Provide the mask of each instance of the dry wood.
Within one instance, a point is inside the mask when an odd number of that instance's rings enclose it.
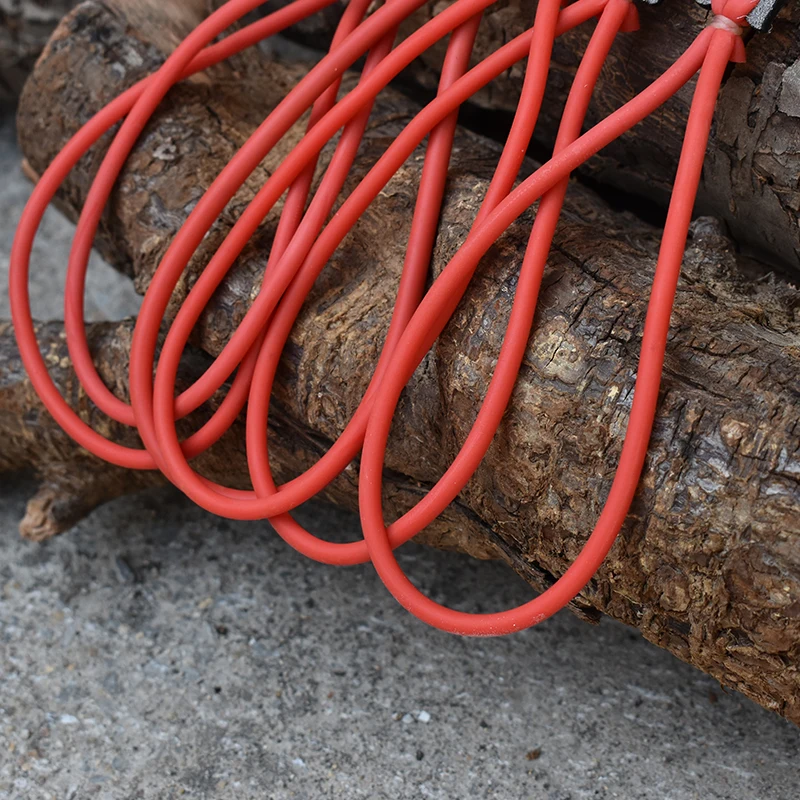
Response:
[[[748,63],[731,69],[721,95],[706,164],[699,209],[726,220],[737,242],[761,252],[762,256],[797,271],[800,266],[800,4],[789,2],[769,34],[757,34],[747,46]],[[588,122],[597,122],[645,87],[675,60],[707,22],[707,12],[692,2],[666,2],[656,8],[638,2],[642,29],[620,37],[600,78]],[[602,185],[610,186],[665,207],[678,160],[693,83],[630,133],[613,143],[583,168],[581,173]],[[560,38],[554,49],[550,90],[536,134],[537,142],[546,149],[553,144],[565,96],[593,26],[588,24]],[[474,59],[478,61],[531,26],[537,0],[511,0],[488,7],[478,34]],[[511,112],[515,109],[524,73],[524,62],[503,74],[474,100],[480,107]],[[442,42],[413,62],[405,74],[406,86],[434,91],[446,43]],[[304,22],[288,33],[317,48],[329,39],[337,18],[331,9]],[[425,6],[406,22],[400,33],[405,36],[451,1]],[[486,115],[477,115],[482,128],[486,127]],[[634,208],[641,200],[631,199]]]
[[[695,225],[675,310],[659,414],[641,487],[620,540],[576,605],[586,617],[601,611],[639,628],[648,638],[794,721],[800,723],[800,399],[797,387],[800,347],[797,291],[775,280],[750,280],[721,226],[703,219]],[[646,298],[658,243],[658,231],[625,214],[613,213],[597,195],[573,185],[550,261],[536,326],[509,413],[482,467],[427,540],[485,556],[498,551],[537,589],[562,573],[585,540],[611,482],[629,407]],[[274,453],[281,478],[305,467],[340,432],[361,397],[390,315],[421,164],[419,151],[386,189],[333,258],[297,324],[283,361],[275,398]],[[145,132],[118,184],[102,234],[102,251],[145,290],[158,258],[202,190],[293,81],[299,65],[266,62],[253,53],[177,89]],[[487,254],[467,297],[403,397],[388,454],[387,512],[395,515],[439,476],[466,435],[498,353],[530,220],[527,215]],[[19,121],[27,158],[39,172],[79,124],[126,85],[153,68],[198,12],[199,0],[168,17],[156,1],[128,6],[86,2],[60,26],[22,96]],[[65,527],[47,512],[64,499],[73,517],[98,500],[137,488],[136,480],[98,465],[70,444],[38,404],[15,358],[10,330],[0,333],[0,419],[5,469],[28,467],[42,472],[49,487],[34,506],[42,533]],[[497,146],[461,129],[434,265],[438,271],[465,236],[496,158]],[[202,319],[194,343],[209,354],[218,353],[258,286],[275,221],[269,218]],[[377,106],[356,173],[361,173],[390,142],[416,107],[393,92]],[[63,391],[100,430],[122,437],[116,427],[103,422],[74,382],[58,324],[45,325],[42,344]],[[91,335],[106,382],[124,392],[129,325],[93,327]],[[204,243],[177,294],[183,295],[239,211],[300,133],[268,157]],[[244,483],[243,436],[235,429],[223,447],[203,459],[205,474]],[[69,180],[61,202],[74,216],[103,152],[101,146]],[[330,488],[328,499],[354,506],[357,474],[353,468]],[[91,500],[80,499],[83,472],[89,474]]]

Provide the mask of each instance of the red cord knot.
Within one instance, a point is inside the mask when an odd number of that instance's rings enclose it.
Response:
[[[757,4],[758,0],[712,0],[712,9],[714,16],[708,26],[725,31],[737,37],[732,51],[730,61],[734,63],[744,63],[746,59],[745,47],[742,36],[749,26],[746,17]]]
[[[720,14],[716,14],[708,25],[712,27],[727,31],[738,36],[742,36],[745,29],[735,21],[726,16]]]

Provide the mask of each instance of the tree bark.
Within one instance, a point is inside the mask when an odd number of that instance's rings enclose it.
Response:
[[[747,45],[748,62],[731,69],[721,94],[706,160],[698,210],[725,220],[735,240],[767,261],[800,271],[800,5],[789,2],[769,33],[756,34]],[[642,210],[642,199],[665,209],[678,161],[694,82],[659,110],[583,166],[579,173],[599,186],[612,187],[632,197],[616,199]],[[693,3],[664,3],[656,7],[637,2],[642,29],[619,36],[597,86],[587,123],[594,124],[637,94],[676,60],[708,21],[707,11]],[[594,25],[587,24],[559,38],[553,50],[551,84],[534,137],[539,147],[545,150],[552,148],[566,95]],[[537,0],[511,0],[488,7],[478,33],[473,60],[477,62],[531,26]],[[515,110],[526,66],[523,61],[499,77],[473,100],[478,107],[511,113]],[[446,39],[416,59],[404,74],[406,88],[430,94],[435,90],[446,45]],[[337,18],[333,8],[298,25],[287,34],[320,49],[331,37]],[[400,36],[406,36],[450,3],[424,6],[401,27]],[[477,115],[472,119],[483,130],[497,123],[497,116]],[[266,11],[285,1],[267,4]]]
[[[0,0],[0,104],[12,103],[16,101],[25,80],[59,20],[76,4],[78,0]]]
[[[800,421],[798,292],[775,278],[754,280],[719,224],[703,219],[695,224],[678,293],[658,414],[645,471],[630,515],[608,559],[574,606],[585,616],[605,613],[639,628],[646,637],[787,717],[800,723]],[[510,408],[485,461],[449,512],[428,533],[429,541],[486,556],[498,552],[537,589],[549,584],[573,560],[594,524],[613,477],[629,409],[648,291],[660,233],[627,213],[614,212],[594,193],[573,183],[550,258],[536,324]],[[388,324],[422,163],[419,150],[386,188],[332,259],[304,309],[284,355],[274,400],[274,456],[281,479],[305,467],[339,434],[362,396]],[[204,188],[294,80],[302,65],[270,62],[250,53],[176,89],[141,137],[112,197],[99,244],[106,256],[144,291],[167,244]],[[386,514],[397,515],[443,472],[467,434],[499,351],[531,218],[526,214],[487,254],[463,303],[407,389],[397,415],[387,459]],[[41,172],[69,135],[97,108],[156,66],[203,4],[198,0],[167,16],[162,2],[123,6],[121,2],[84,2],[58,29],[24,92],[18,117],[25,151],[33,169]],[[61,434],[30,392],[6,328],[0,335],[0,409],[5,469],[26,467],[71,478],[64,495],[78,496],[74,478],[91,460]],[[461,129],[432,269],[439,271],[464,238],[497,157],[497,145]],[[256,292],[275,225],[269,217],[200,321],[194,341],[206,354],[218,353]],[[416,106],[391,90],[379,100],[348,190],[393,139]],[[263,162],[202,245],[176,295],[183,296],[241,209],[300,135],[299,128]],[[131,436],[104,422],[76,386],[57,324],[44,326],[42,346],[64,392],[90,421],[115,439]],[[106,382],[125,394],[127,326],[94,326],[90,332]],[[224,444],[199,464],[208,475],[246,485],[241,428],[233,430]],[[66,184],[60,202],[74,217],[105,148],[96,147]],[[358,472],[353,466],[325,494],[336,503],[355,506]],[[118,475],[95,494],[128,492],[151,477]]]

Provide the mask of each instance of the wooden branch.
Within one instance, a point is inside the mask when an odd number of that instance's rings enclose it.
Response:
[[[699,209],[725,220],[736,240],[769,261],[780,262],[792,270],[800,270],[800,44],[800,4],[789,2],[770,33],[754,35],[747,48],[748,62],[731,70],[721,95],[706,162]],[[637,2],[642,27],[638,32],[620,35],[599,81],[587,121],[594,124],[634,96],[674,62],[708,21],[707,12],[693,2],[662,4],[656,7]],[[620,138],[582,168],[581,173],[602,186],[611,186],[665,208],[675,175],[693,83],[630,133]],[[590,23],[558,39],[553,54],[551,83],[535,135],[540,147],[552,148],[567,91],[594,25]],[[480,60],[531,26],[537,0],[511,0],[488,7],[476,39],[474,61]],[[512,113],[516,106],[524,74],[524,62],[504,73],[474,99],[478,106]],[[435,90],[447,40],[415,59],[404,75],[405,86],[430,93]],[[329,41],[337,18],[332,9],[299,24],[287,33],[318,49]],[[405,37],[450,1],[423,7],[402,26],[400,35]],[[479,116],[483,127],[487,116]]]
[[[775,710],[800,723],[800,429],[798,292],[784,283],[744,277],[743,263],[718,224],[706,219],[695,224],[674,314],[660,407],[644,476],[629,520],[605,564],[580,598],[580,604],[637,626],[648,638]],[[432,536],[468,549],[500,552],[536,587],[563,573],[590,532],[611,483],[629,408],[648,289],[660,232],[608,208],[595,194],[573,184],[550,261],[536,325],[509,413],[482,467]],[[303,312],[284,356],[275,396],[275,457],[281,478],[297,473],[342,430],[361,397],[389,320],[422,161],[418,151],[383,192],[333,258]],[[299,65],[261,62],[253,53],[175,90],[141,138],[112,198],[101,241],[106,255],[145,289],[158,259],[200,193],[294,79]],[[387,511],[396,515],[442,473],[471,425],[499,350],[530,221],[527,215],[487,255],[463,304],[408,388],[399,409],[388,456]],[[141,75],[150,71],[203,3],[183,3],[181,20],[164,16],[163,3],[138,4],[135,18],[119,3],[85,2],[61,25],[22,96],[19,121],[25,153],[39,172],[83,119]],[[63,448],[61,474],[70,474],[73,452],[41,411],[34,426],[24,422],[25,409],[37,407],[17,364],[10,355],[0,375],[11,375],[0,395],[5,467],[29,466],[44,471]],[[433,267],[437,272],[463,240],[497,157],[497,146],[461,129]],[[257,290],[275,222],[270,217],[253,240],[197,328],[195,343],[207,353],[217,354]],[[350,187],[393,138],[416,107],[391,91],[378,104]],[[245,203],[286,153],[299,131],[267,158],[200,248],[177,294],[184,294]],[[125,389],[125,338],[120,329],[94,328],[98,349],[119,347],[113,358],[98,355],[108,384]],[[49,328],[42,346],[59,367],[62,389],[94,423],[97,415],[74,385],[56,328]],[[104,149],[99,146],[69,180],[61,201],[74,216]],[[354,505],[357,473],[353,468],[327,493],[333,501]],[[245,476],[227,451],[202,466],[212,477]],[[229,445],[241,465],[243,436],[234,429]]]

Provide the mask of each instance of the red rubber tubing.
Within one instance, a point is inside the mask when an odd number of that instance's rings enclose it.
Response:
[[[310,155],[318,151],[352,115],[362,107],[364,100],[380,91],[411,59],[471,13],[486,6],[488,0],[460,0],[413,34],[378,65],[373,73],[337,105],[309,133],[265,184],[231,230],[196,282],[172,323],[159,360],[159,379],[172,383],[183,346],[211,295],[258,226]],[[185,265],[229,193],[220,196],[219,185],[212,185],[204,199],[213,198],[206,203],[200,202],[177,235],[150,284],[139,315],[131,353],[131,402],[143,442],[168,477],[185,490],[179,479],[173,475],[170,457],[165,459],[153,416],[153,403],[160,390],[152,386],[152,370],[156,340],[154,333],[164,315],[170,296]],[[206,373],[185,394],[190,410],[219,388],[260,332],[300,265],[307,244],[295,238],[274,270],[267,274],[260,292],[244,319]],[[294,111],[284,127],[280,117],[284,109],[304,105],[298,97],[313,84],[306,84],[328,57],[322,60],[270,116],[238,156],[262,133],[266,136],[279,123],[275,141],[295,118]],[[436,119],[419,134],[421,140],[442,117]],[[247,495],[237,494],[224,499],[238,501]],[[261,159],[268,148],[263,147],[257,151],[257,160]],[[208,482],[200,481],[201,491],[211,486]],[[180,397],[175,412],[181,414]],[[165,424],[171,424],[171,410]]]
[[[436,236],[458,114],[455,110],[430,132],[398,293],[385,342],[366,393],[349,423],[313,469],[323,472],[332,461],[331,471],[341,472],[360,450],[368,417],[371,390],[380,380],[390,355],[399,337],[422,297]],[[316,279],[310,270],[301,268],[279,303],[261,339],[260,354],[250,386],[246,431],[246,450],[255,492],[260,496],[267,496],[277,491],[269,463],[267,440],[269,401],[280,356],[302,306]],[[280,536],[296,549],[315,560],[338,564],[352,563],[342,551],[346,546],[321,540],[309,532],[287,512],[268,520]],[[481,18],[477,16],[453,32],[444,60],[439,86],[440,93],[466,71]],[[368,559],[366,545],[361,542],[358,563]],[[308,494],[308,500],[319,491],[312,486]]]
[[[56,415],[62,417],[61,422],[66,422],[71,433],[81,440],[82,438],[81,444],[92,449],[91,445],[99,443],[100,454],[103,455],[104,448],[103,445],[105,445],[113,452],[104,454],[110,456],[113,461],[118,454],[116,450],[122,451],[123,458],[121,459],[122,463],[126,463],[125,457],[134,462],[130,466],[137,466],[152,467],[153,463],[151,459],[139,451],[128,451],[124,448],[120,448],[112,443],[105,442],[105,440],[82,423],[79,418],[75,415],[57,394],[55,388],[44,370],[44,365],[36,349],[34,347],[33,356],[28,358],[28,362],[38,360],[42,367],[42,371],[45,377],[50,389],[55,396],[56,403],[50,402],[49,405]],[[465,78],[458,82],[447,92],[440,98],[439,109],[436,109],[436,101],[433,102],[426,111],[428,111],[428,116],[432,116],[434,111],[440,111],[444,110],[445,114],[453,108],[457,107],[461,99],[454,90],[457,86],[464,91],[465,96],[469,96],[474,91],[473,86],[480,85],[481,80],[478,75],[480,71],[478,68],[470,72]],[[257,518],[265,516],[264,511],[271,513],[280,513],[289,508],[293,507],[291,500],[287,503],[286,503],[284,508],[274,508],[278,504],[276,503],[269,504],[267,508],[260,508],[254,509],[247,514],[248,517]],[[25,283],[27,278],[27,257],[25,260],[25,281],[19,281],[22,270],[17,270],[12,277],[12,296],[14,293],[14,278],[18,278],[17,283],[21,282]],[[420,118],[414,121],[418,124],[416,126],[418,129],[422,127],[422,131],[420,132],[419,139],[427,132],[427,126],[423,126],[419,125],[421,121],[425,121],[425,113],[424,111]],[[452,98],[454,101],[452,104],[452,108],[447,108],[441,109],[444,104],[444,99],[449,95],[448,99]],[[578,6],[581,4],[575,4],[577,5],[567,9],[562,14],[562,20],[566,15],[568,11],[573,11],[573,20],[574,18],[574,12],[579,11]],[[311,141],[311,135],[301,144],[310,144],[315,149],[319,149],[315,143]],[[408,134],[412,132],[413,122],[406,131],[406,135],[405,140],[408,141]],[[240,499],[240,493],[235,493],[231,499],[236,500]],[[321,137],[322,141],[319,143],[319,147],[327,138],[327,133]],[[334,122],[332,134],[338,126],[338,120]],[[685,77],[681,78],[681,82],[685,81],[689,76],[694,67]],[[678,64],[672,72],[675,73],[679,71],[680,64]],[[645,108],[642,116],[649,112],[649,108]],[[25,326],[17,325],[18,330],[20,330]],[[498,66],[496,58],[494,65],[495,68]],[[627,107],[621,110],[623,114],[628,108]],[[346,115],[341,115],[341,119],[346,119]],[[31,338],[33,339],[32,325],[31,327]],[[402,142],[402,138],[400,141],[394,144],[398,145]],[[405,155],[401,155],[401,163],[405,156]],[[668,90],[665,96],[672,90],[668,88]],[[394,149],[399,150],[399,146],[395,146]],[[237,514],[236,510],[233,510],[233,515]],[[409,151],[413,148],[414,144],[413,142]],[[633,101],[633,105],[636,105],[637,101]],[[19,244],[20,238],[18,237],[17,243]],[[27,289],[25,286],[25,294],[27,294]],[[505,64],[503,64],[501,68],[505,68]],[[665,78],[669,79],[669,73]],[[15,325],[17,324],[17,320],[15,318]],[[508,53],[508,48],[504,48]],[[20,259],[15,259],[18,263]],[[32,376],[36,381],[36,376]],[[590,9],[588,13],[592,13]],[[492,60],[491,59],[487,61],[487,63]],[[643,98],[639,98],[640,102]],[[98,452],[96,448],[94,452]],[[476,81],[476,76],[479,79]],[[270,509],[269,505],[273,506]],[[385,157],[384,162],[385,164],[386,158]],[[314,130],[310,133],[313,134]],[[34,368],[36,365],[34,362]]]
[[[212,498],[210,493],[219,488],[224,503],[232,498],[227,490],[212,484],[196,475],[188,465],[178,445],[177,435],[171,422],[174,379],[180,358],[188,337],[208,299],[216,288],[224,273],[213,273],[213,258],[186,300],[178,314],[163,346],[153,394],[156,411],[153,420],[157,435],[156,441],[162,443],[166,437],[177,449],[177,458],[194,489],[193,498],[205,508],[217,510],[215,503],[220,497]],[[512,153],[511,159],[502,159],[490,191],[500,186],[500,194],[506,192],[513,182],[529,140],[532,124],[524,123],[512,131],[505,154]],[[232,346],[236,335],[241,334],[251,315],[261,327],[272,312],[280,295],[277,291],[266,295],[267,281],[240,328],[228,344]],[[334,454],[316,465],[316,473],[323,478],[322,487],[331,481],[357,452],[363,430],[357,439],[353,430],[353,448],[338,465],[330,464]],[[537,90],[542,95],[551,44],[545,48],[531,48],[537,51],[534,74],[541,74],[539,89],[528,93],[532,106],[528,115],[535,121],[541,99],[533,101]],[[307,494],[300,502],[304,501],[319,490],[318,485],[309,486],[309,472],[291,482],[295,485],[305,485]],[[356,220],[356,216],[345,217],[340,210],[333,223],[347,225],[348,230]],[[552,43],[558,6],[552,5],[555,14],[551,13],[549,38]],[[184,491],[188,491],[186,482],[178,483]],[[307,245],[298,243],[304,254],[307,250]],[[386,181],[396,171],[396,167],[386,177]],[[317,272],[325,262],[318,262]],[[225,358],[224,350],[218,360]],[[235,498],[243,501],[242,494]],[[171,406],[164,411],[163,405]],[[249,237],[251,233],[246,230],[245,234]],[[180,327],[180,335],[175,334]],[[363,549],[362,558],[367,553]],[[265,299],[264,305],[258,306]]]
[[[150,76],[129,89],[98,113],[75,134],[46,170],[37,183],[20,219],[13,244],[10,262],[9,291],[14,328],[22,359],[35,390],[58,423],[83,446],[100,457],[115,463],[145,469],[154,467],[152,459],[142,451],[140,456],[130,455],[137,452],[110,442],[83,423],[62,398],[49,375],[43,358],[38,349],[31,312],[28,285],[32,245],[43,215],[67,175],[94,143],[129,112],[154,77]],[[336,0],[296,0],[291,4],[212,45],[196,56],[182,74],[181,79],[205,69],[332,4]],[[128,407],[123,404],[120,413],[111,417],[124,422]],[[131,413],[130,423],[135,422]],[[131,460],[139,463],[127,464]]]
[[[729,29],[704,31],[682,57],[650,88],[582,136],[578,136],[591,92],[617,30],[633,27],[635,15],[626,0],[582,0],[558,13],[558,2],[540,1],[535,26],[465,74],[481,12],[492,0],[459,0],[391,51],[396,26],[425,0],[393,0],[360,25],[367,0],[354,0],[345,11],[330,52],[274,110],[209,188],[171,244],[149,287],[136,328],[131,356],[131,407],[118,399],[103,385],[91,361],[82,318],[86,265],[99,218],[133,144],[164,95],[174,83],[330,3],[300,0],[212,46],[207,43],[260,2],[231,0],[197,27],[156,73],[111,103],[74,136],[43,176],[25,209],[12,252],[10,291],[13,318],[22,357],[37,391],[58,422],[85,447],[114,463],[137,468],[157,467],[206,509],[242,520],[268,517],[285,539],[314,559],[343,564],[372,559],[389,590],[415,615],[444,630],[478,636],[509,632],[542,620],[573,598],[600,565],[625,519],[640,475],[655,412],[670,313],[717,93],[727,61],[742,58],[743,42]],[[543,270],[571,170],[660,105],[701,67],[649,307],[631,416],[617,473],[600,520],[580,556],[551,589],[518,609],[489,615],[468,615],[438,606],[418,592],[399,569],[391,549],[416,534],[451,502],[476,470],[505,412],[530,333]],[[378,365],[360,406],[340,439],[313,468],[279,488],[272,479],[267,446],[267,411],[277,362],[301,306],[325,263],[373,199],[426,134],[431,133],[397,303]],[[421,502],[387,529],[381,507],[381,478],[386,442],[400,392],[453,313],[485,251],[519,214],[541,197],[498,364],[475,424],[450,468]],[[66,405],[49,376],[35,340],[27,287],[31,244],[43,212],[69,170],[100,135],[126,115],[89,192],[70,256],[64,307],[68,344],[79,379],[94,402],[113,418],[138,427],[147,451],[119,447],[93,431]],[[446,176],[459,104],[524,55],[530,48],[521,104],[489,190],[465,244],[422,298]],[[175,399],[175,376],[187,339],[210,297],[264,217],[289,189],[259,295],[217,360],[191,388]],[[351,167],[376,95],[404,66],[452,30],[438,96],[401,133],[325,228],[321,230]],[[313,108],[306,136],[263,186],[202,273],[170,327],[153,381],[155,339],[174,287],[203,236],[250,172],[309,107]],[[553,158],[511,192],[538,115],[554,36],[603,10],[568,100]],[[331,482],[359,451],[363,441],[360,499],[365,541],[341,545],[320,541],[297,524],[287,512]],[[228,489],[196,475],[187,461],[218,440],[248,400],[247,447],[254,492]],[[174,421],[205,402],[235,370],[237,374],[224,400],[206,424],[181,444]],[[308,211],[304,211],[320,149],[342,128],[342,136]],[[337,104],[336,97],[343,70],[369,50],[359,85]],[[714,11],[744,25],[753,0],[714,0]]]
[[[433,248],[457,118],[455,111],[431,132],[396,305],[381,354],[364,398],[347,426],[322,459],[302,475],[307,482],[311,472],[338,475],[358,453],[363,441],[373,391],[379,383],[398,338],[421,298]],[[269,463],[267,432],[270,396],[280,357],[298,314],[317,277],[316,270],[306,269],[304,264],[278,305],[271,321],[253,378],[247,410],[247,452],[251,478],[257,497],[268,497],[277,491]],[[513,183],[528,145],[543,97],[550,56],[558,22],[560,0],[543,0],[537,13],[526,76],[538,76],[531,81],[526,80],[519,105],[526,113],[518,114],[482,207],[482,213],[492,201],[492,192],[506,194]],[[369,559],[364,541],[351,545],[327,542],[312,535],[286,513],[268,520],[284,540],[308,557],[331,564],[353,564]],[[466,70],[478,24],[468,23],[453,34],[452,46],[459,46],[458,36],[463,35],[464,44],[459,53],[445,59],[439,91],[444,90]],[[404,291],[413,281],[413,292],[405,303]],[[314,487],[308,498],[320,491]],[[434,152],[440,145],[445,153]]]
[[[472,234],[427,294],[415,314],[439,316],[439,310],[429,312],[442,297],[451,314],[480,259],[502,232],[529,206],[593,154],[653,111],[694,75],[702,63],[712,31],[704,31],[671,68],[644,91],[556,155],[508,195]],[[138,426],[146,445],[159,448],[162,470],[185,493],[212,513],[236,519],[259,519],[277,516],[305,501],[307,475],[284,484],[275,495],[246,502],[250,493],[215,494],[207,490],[211,484],[194,473],[181,450],[174,426],[175,412],[160,403],[158,420],[152,420],[151,394],[145,396],[150,420],[159,432],[148,441],[146,437],[153,432]],[[314,244],[306,259],[321,270],[351,227],[431,127],[451,109],[436,107],[436,103],[469,83],[473,69],[418,114],[399,135],[348,198]],[[161,351],[155,396],[172,394],[182,344],[223,275],[212,275],[213,257],[178,313]],[[224,357],[228,348],[234,348],[234,365],[260,332],[260,321],[269,315],[286,287],[268,273],[261,291],[218,359]],[[299,143],[291,156],[319,150],[330,125],[335,131],[342,107],[377,74],[378,70],[338,104]],[[428,339],[419,345],[419,361],[446,323],[443,316],[440,328],[427,321]],[[261,191],[270,189],[270,181],[292,180],[296,175],[287,168],[289,158],[274,172]],[[182,341],[174,348],[171,340],[183,315]],[[149,352],[139,354],[149,370],[142,380],[149,378],[153,358]],[[132,361],[132,366],[144,370],[144,364]],[[331,480],[319,477],[322,487]],[[159,325],[160,316],[149,323]],[[160,292],[173,288],[160,286]],[[406,540],[397,537],[395,545]]]
[[[130,89],[93,117],[69,142],[43,174],[26,206],[18,227],[12,251],[9,289],[13,320],[22,358],[35,389],[57,422],[82,446],[111,463],[138,469],[152,469],[157,465],[149,453],[120,446],[107,440],[84,423],[60,396],[37,346],[29,302],[28,281],[32,243],[44,212],[68,173],[97,139],[127,114],[153,80],[151,76]],[[293,4],[208,48],[195,58],[180,77],[185,77],[233,54],[240,46],[248,46],[263,36],[273,34],[333,0],[297,0]],[[460,83],[457,90],[450,89],[429,106],[435,116],[430,128],[453,111],[468,97],[522,57],[530,41],[530,30],[509,43],[468,73],[470,80]],[[602,8],[605,0],[581,0],[560,13],[559,34],[589,18]],[[122,409],[109,415],[121,422],[133,423],[128,407],[122,404]],[[346,115],[341,115],[336,125],[346,123]],[[428,131],[424,129],[419,136],[420,141]],[[329,135],[318,145],[320,150]],[[181,416],[192,409],[182,410]],[[198,446],[193,454],[202,451]]]
[[[35,188],[19,224],[11,257],[10,295],[12,303],[12,314],[21,354],[35,389],[58,423],[83,446],[111,463],[141,469],[150,469],[157,465],[149,454],[120,446],[108,441],[84,424],[60,396],[48,373],[36,343],[27,287],[30,255],[33,239],[45,209],[68,173],[95,141],[127,114],[153,80],[152,76],[126,92],[100,112],[75,135],[46,171]],[[208,48],[194,59],[180,77],[185,77],[214,63],[312,13],[333,0],[297,0],[293,4]],[[480,72],[484,84],[509,67],[523,55],[530,36],[530,31],[507,44],[483,65],[483,69],[471,71],[474,79]],[[592,16],[603,5],[603,0],[582,0],[561,13],[560,32]],[[124,404],[120,413],[110,415],[121,422],[133,422],[126,416]],[[450,93],[439,105],[440,109],[446,100],[453,101],[455,93]],[[450,111],[461,103],[452,101]]]
[[[425,340],[426,324],[422,308],[434,294],[434,285],[405,331],[397,352],[395,369],[388,371],[375,399],[362,454],[359,494],[362,526],[372,562],[389,591],[411,614],[439,629],[464,635],[500,635],[529,627],[547,618],[570,602],[595,574],[613,544],[629,510],[645,459],[656,407],[671,312],[692,211],[700,177],[717,95],[738,37],[724,30],[713,30],[707,38],[709,42],[694,95],[649,302],[631,412],[617,471],[601,515],[585,546],[566,572],[542,594],[515,609],[490,614],[471,614],[444,607],[422,594],[406,577],[395,558],[383,516],[381,495],[383,461],[391,422],[406,376],[416,368],[418,360],[408,355],[417,353],[418,344]],[[454,481],[463,486],[472,472],[454,477]]]
[[[232,261],[229,256],[222,264],[222,269],[215,273],[215,262],[213,258],[192,290],[175,319],[162,349],[156,381],[153,402],[159,406],[164,402],[170,406],[162,421],[160,409],[152,418],[159,439],[163,436],[161,422],[168,424],[172,414],[172,399],[165,399],[172,396],[174,390],[174,373],[169,372],[167,380],[173,383],[162,382],[163,375],[168,366],[179,362],[188,337],[208,299],[224,276]],[[267,294],[267,281],[249,314],[251,318],[258,312],[261,316],[258,320],[259,327],[263,327],[273,312],[283,287],[277,292]],[[228,490],[195,475],[184,461],[198,488],[198,500],[205,508],[210,508],[209,493],[216,490],[226,499],[243,499],[242,492],[232,496]],[[363,432],[363,426],[360,433],[353,429],[354,449],[336,466],[330,465],[335,453],[317,467],[317,473],[326,475],[323,486],[342,470],[357,451]],[[287,259],[297,255],[292,266],[292,275],[300,267],[303,257],[308,253],[309,241],[304,237],[297,237],[290,246],[291,253],[287,252]],[[529,132],[521,141],[517,135],[516,152],[512,159],[512,174],[503,179],[510,187],[529,139]],[[538,67],[546,69],[551,45],[545,49],[545,57]],[[267,212],[269,207],[263,206],[253,215],[254,221]],[[240,240],[244,241],[251,236],[253,231],[245,227]],[[315,488],[307,491],[303,501],[319,490]],[[259,302],[266,298],[269,304],[259,310]],[[557,21],[558,7],[554,5],[555,16],[550,27]],[[218,358],[217,364],[226,358],[226,354],[224,350]],[[228,345],[232,345],[236,335],[242,332],[241,326]],[[177,443],[177,435],[173,430],[166,435],[174,434]],[[307,474],[300,478],[307,483]],[[244,214],[237,224],[244,222]],[[551,30],[549,36],[551,41],[554,34]],[[231,233],[231,238],[236,230],[236,225]],[[351,219],[350,226],[354,223],[356,219]],[[143,435],[144,442],[148,443],[147,438]],[[535,104],[538,110],[540,100]],[[535,118],[537,111],[531,111]],[[263,189],[268,189],[269,181]],[[415,250],[412,240],[411,249]],[[438,208],[435,215],[438,219]],[[366,556],[365,548],[362,555]]]

